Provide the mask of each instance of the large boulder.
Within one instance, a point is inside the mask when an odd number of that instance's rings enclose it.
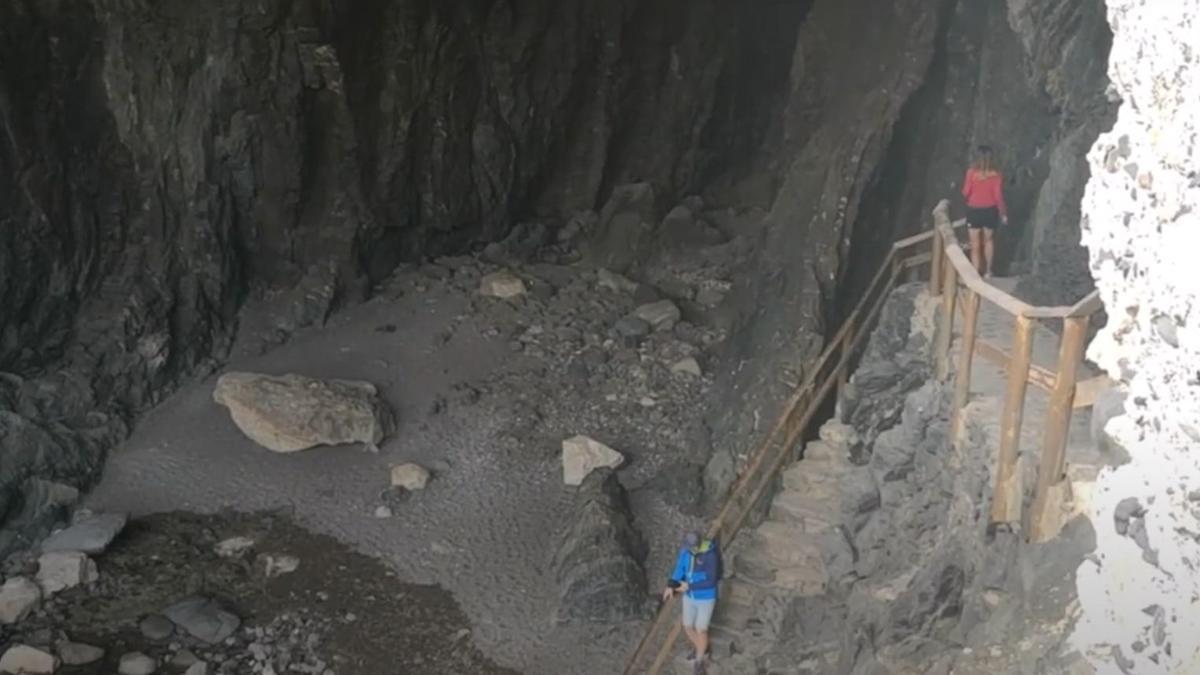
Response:
[[[585,479],[578,493],[569,524],[561,537],[552,562],[560,588],[560,602],[557,614],[557,621],[615,622],[642,616],[647,608],[646,582],[643,563],[646,553],[645,543],[633,525],[624,490],[611,469],[603,468],[594,471]]]
[[[0,673],[8,673],[24,675],[50,675],[56,671],[60,663],[58,658],[44,651],[27,645],[15,644],[8,648],[0,658]]]
[[[229,409],[232,419],[241,431],[257,443],[275,452],[293,452],[321,445],[335,445],[352,443],[379,444],[393,429],[392,413],[371,383],[362,381],[342,380],[320,380],[295,374],[278,376],[241,372],[229,372],[219,378],[213,393],[214,400]]]

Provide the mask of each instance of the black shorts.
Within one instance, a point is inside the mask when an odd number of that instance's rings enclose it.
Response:
[[[996,230],[1000,223],[1000,217],[998,207],[974,208],[968,207],[966,220],[970,228],[981,228],[989,230]]]

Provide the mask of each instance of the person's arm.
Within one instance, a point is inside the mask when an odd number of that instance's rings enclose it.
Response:
[[[688,585],[683,581],[687,572],[687,567],[686,552],[680,552],[673,570],[668,580],[679,584],[678,589],[672,588],[669,584],[663,591],[662,596],[665,602],[677,589],[680,592],[686,591]]]
[[[1007,209],[1003,193],[1003,183],[1004,181],[1003,174],[998,174],[995,186],[995,201],[1000,215],[1003,222],[1007,223]]]
[[[969,200],[973,181],[973,173],[971,169],[968,169],[965,174],[961,190],[964,200]]]

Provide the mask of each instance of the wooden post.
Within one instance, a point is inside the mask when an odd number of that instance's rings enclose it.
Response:
[[[939,293],[941,289],[943,281],[943,273],[945,265],[945,246],[946,242],[943,241],[940,230],[936,226],[936,221],[933,233],[930,265],[929,294],[934,295]]]
[[[959,366],[956,375],[951,432],[951,437],[956,444],[962,431],[963,411],[969,400],[972,367],[975,348],[980,300],[979,294],[967,287],[964,305],[964,321]]]
[[[955,267],[947,261],[945,266],[943,278],[941,315],[939,319],[935,357],[936,361],[936,375],[939,381],[945,381],[949,371],[949,355],[953,340],[953,327],[957,290],[957,272]]]
[[[1087,317],[1064,318],[1064,330],[1061,338],[1056,379],[1047,410],[1041,459],[1034,499],[1031,510],[1029,537],[1031,541],[1040,542],[1057,535],[1057,519],[1047,509],[1056,509],[1060,506],[1057,500],[1050,499],[1051,488],[1058,485],[1062,480],[1065,468],[1065,456],[1077,378],[1078,366],[1082,359],[1088,324]]]
[[[1016,316],[1012,343],[1012,353],[1007,375],[1006,390],[1000,426],[1001,433],[991,515],[991,523],[1019,523],[1022,504],[1021,478],[1018,468],[1020,434],[1033,342],[1033,321],[1026,316]]]

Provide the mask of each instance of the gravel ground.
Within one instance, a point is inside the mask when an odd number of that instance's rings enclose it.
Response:
[[[127,443],[110,457],[101,483],[88,499],[90,508],[142,515],[167,512],[282,511],[302,527],[332,537],[385,563],[405,583],[435,585],[450,591],[469,619],[475,644],[495,663],[532,675],[617,673],[642,624],[557,626],[552,622],[559,592],[548,563],[574,493],[562,485],[559,442],[577,432],[590,435],[625,453],[628,461],[619,476],[629,491],[637,525],[651,545],[647,576],[654,581],[666,570],[679,531],[696,518],[701,468],[708,451],[697,438],[707,381],[667,370],[678,358],[695,355],[702,364],[719,335],[685,322],[634,345],[616,338],[611,326],[647,295],[597,288],[595,272],[554,264],[518,268],[531,290],[511,302],[477,295],[479,276],[495,268],[459,258],[399,272],[373,300],[334,316],[323,328],[299,331],[289,342],[257,355],[270,317],[253,316],[228,369],[359,379],[374,382],[397,412],[401,429],[374,454],[358,447],[319,448],[290,455],[273,454],[245,439],[211,397],[212,378],[182,389],[144,419]],[[434,470],[428,489],[397,500],[386,495],[389,465],[412,460]],[[394,518],[374,518],[376,508],[386,501],[394,507]]]
[[[164,664],[172,664],[184,650],[209,664],[211,674],[280,673],[401,673],[431,675],[448,673],[511,674],[487,661],[470,643],[469,623],[448,592],[435,587],[403,583],[381,562],[353,551],[330,537],[305,531],[278,514],[219,514],[207,516],[176,513],[151,516],[131,522],[109,550],[96,558],[100,579],[94,586],[68,589],[3,638],[50,648],[64,638],[105,649],[105,658],[90,665],[61,668],[60,675],[111,675],[123,654],[141,652]],[[179,632],[159,641],[148,638],[139,627],[142,619],[194,594],[212,598],[242,619],[242,625],[225,644],[207,645]],[[261,556],[294,556],[300,563],[294,572],[267,578]],[[214,551],[218,543],[232,537],[247,537],[255,542],[252,548],[239,557],[221,557]],[[165,665],[163,672],[182,671]]]

